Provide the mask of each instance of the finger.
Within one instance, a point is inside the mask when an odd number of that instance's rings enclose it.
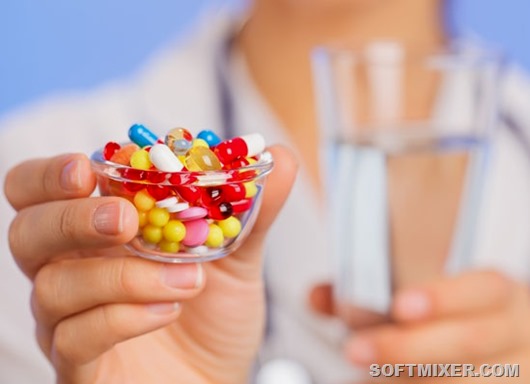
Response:
[[[333,292],[331,284],[321,284],[313,287],[309,294],[309,303],[312,309],[318,313],[327,316],[334,316],[336,313],[333,296]]]
[[[285,147],[280,145],[276,145],[268,149],[274,160],[274,169],[267,178],[262,205],[259,216],[249,237],[249,242],[258,241],[262,240],[266,235],[269,229],[288,197],[294,183],[296,176],[298,165],[294,155],[290,150]]]
[[[219,266],[233,276],[242,278],[255,280],[261,276],[261,250],[267,233],[286,200],[291,190],[295,179],[298,166],[293,153],[285,147],[277,145],[269,148],[274,160],[274,168],[270,175],[268,175],[265,187],[263,190],[263,197],[262,204],[259,215],[253,228],[247,239],[237,251],[229,257],[215,261],[214,264]]]
[[[115,197],[100,197],[50,202],[22,209],[13,221],[9,230],[9,241],[12,253],[20,267],[31,279],[40,267],[62,252],[87,248],[107,247],[126,243],[136,235],[138,226],[138,216],[135,208],[131,203],[123,199]]]
[[[347,303],[337,302],[333,292],[333,287],[329,284],[322,284],[314,287],[310,290],[309,301],[312,309],[321,314],[327,316],[337,316],[351,329],[359,329],[384,323],[388,321],[388,316],[361,308],[353,306]]]
[[[508,311],[504,311],[486,316],[470,317],[463,319],[454,319],[412,326],[387,325],[359,332],[356,337],[346,344],[346,356],[352,363],[364,366],[372,364],[423,363],[452,363],[459,362],[480,361],[490,356],[499,355],[509,350],[517,349],[524,343],[522,335],[525,327],[523,320]]]
[[[397,293],[392,308],[392,317],[401,322],[411,322],[479,312],[484,312],[494,310],[505,305],[513,294],[516,284],[497,271],[475,271],[455,277],[446,278],[422,287],[405,289]]]
[[[157,303],[148,305],[118,304],[100,306],[67,319],[58,324],[54,331],[52,349],[50,354],[54,365],[63,371],[69,368],[74,368],[89,363],[108,350],[116,344],[152,331],[167,325],[175,320],[180,312],[180,305],[173,303]]]
[[[64,260],[49,264],[40,269],[35,278],[32,296],[32,307],[36,320],[40,323],[51,328],[62,319],[100,305],[114,303],[128,303],[179,302],[189,299],[197,295],[204,284],[204,276],[201,264],[162,264],[135,257],[122,257],[118,258],[94,258],[78,260]]]
[[[81,154],[68,154],[46,159],[35,159],[24,162],[11,169],[6,176],[4,188],[6,197],[12,206],[17,210],[33,205],[49,201],[89,196],[95,187],[96,181],[95,176],[91,170],[90,162],[86,156]]]

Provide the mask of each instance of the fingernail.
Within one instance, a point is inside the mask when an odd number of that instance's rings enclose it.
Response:
[[[146,306],[147,310],[152,313],[154,314],[165,315],[175,312],[180,309],[180,304],[178,303],[159,303],[157,304],[151,304]]]
[[[346,354],[350,361],[351,361],[355,364],[362,365],[369,365],[375,363],[377,358],[377,354],[373,343],[366,339],[359,336],[346,346]]]
[[[431,309],[431,304],[428,296],[424,292],[416,291],[411,291],[398,295],[396,298],[395,306],[396,310],[401,318],[408,319],[418,319],[423,318],[429,314]]]
[[[122,203],[108,203],[104,204],[97,208],[94,214],[94,226],[97,232],[106,235],[117,235],[123,231],[123,211],[124,211]]]
[[[161,279],[164,284],[172,288],[189,289],[197,288],[202,285],[203,279],[203,271],[201,263],[195,264],[163,265],[161,273]]]
[[[68,162],[64,167],[61,173],[60,182],[61,187],[66,190],[77,190],[82,187],[82,183],[80,171],[80,160],[75,159]]]

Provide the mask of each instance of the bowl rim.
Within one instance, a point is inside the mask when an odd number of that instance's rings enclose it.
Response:
[[[256,162],[245,166],[227,170],[193,171],[166,172],[158,170],[141,170],[125,165],[109,161],[104,159],[103,154],[104,147],[92,152],[90,159],[92,170],[97,174],[117,181],[139,183],[149,185],[171,185],[175,186],[182,185],[211,186],[226,184],[247,182],[255,180],[265,176],[271,172],[274,165],[274,161],[271,153],[267,149],[256,156],[258,157]],[[163,181],[151,181],[150,177],[159,177],[165,175]],[[134,175],[137,177],[127,177],[127,173]],[[178,180],[182,182],[172,182],[171,179]],[[120,145],[126,145],[132,143],[120,143]],[[138,174],[142,174],[141,178],[138,178]]]

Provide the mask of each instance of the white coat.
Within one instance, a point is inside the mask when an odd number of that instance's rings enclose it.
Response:
[[[231,29],[231,22],[222,16],[207,22],[189,42],[171,45],[156,55],[134,76],[106,84],[91,91],[64,93],[10,113],[0,121],[0,179],[4,178],[9,167],[25,159],[68,152],[83,152],[88,154],[108,141],[126,140],[126,131],[133,122],[141,122],[161,133],[174,126],[188,127],[196,132],[202,129],[220,130],[220,106],[215,67],[218,51]],[[267,249],[266,275],[270,291],[270,332],[260,357],[260,361],[281,357],[291,359],[301,363],[310,373],[316,383],[338,383],[352,377],[352,369],[341,357],[343,330],[338,322],[318,316],[307,307],[307,292],[314,283],[328,280],[332,272],[324,234],[325,229],[317,198],[303,168],[286,206],[272,229]],[[530,158],[518,138],[506,126],[501,126],[495,135],[492,158],[481,215],[475,263],[481,266],[493,266],[521,279],[530,279]],[[7,230],[14,213],[2,195],[0,202],[0,328],[0,382],[8,384],[54,383],[53,372],[34,340],[34,323],[29,307],[30,283],[16,267],[7,245]],[[289,144],[286,134],[253,85],[240,58],[233,58],[225,75],[229,77],[234,103],[236,133],[262,132],[268,143],[282,142]],[[502,94],[502,108],[512,121],[530,137],[530,82],[520,71],[513,69],[505,76]]]

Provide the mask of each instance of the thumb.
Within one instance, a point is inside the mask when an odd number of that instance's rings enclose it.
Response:
[[[270,227],[283,206],[288,197],[294,183],[296,176],[298,165],[294,155],[290,149],[280,145],[276,145],[268,149],[272,155],[274,162],[274,168],[266,180],[261,210],[247,243],[258,241],[263,241]]]
[[[260,267],[264,241],[269,229],[288,197],[296,177],[298,165],[293,152],[285,147],[280,145],[276,145],[268,149],[274,159],[274,168],[267,178],[263,192],[262,204],[259,215],[253,228],[248,237],[239,249],[233,254],[224,259],[238,265],[235,268],[242,268],[241,261],[244,266],[245,273],[249,273],[248,268]]]

